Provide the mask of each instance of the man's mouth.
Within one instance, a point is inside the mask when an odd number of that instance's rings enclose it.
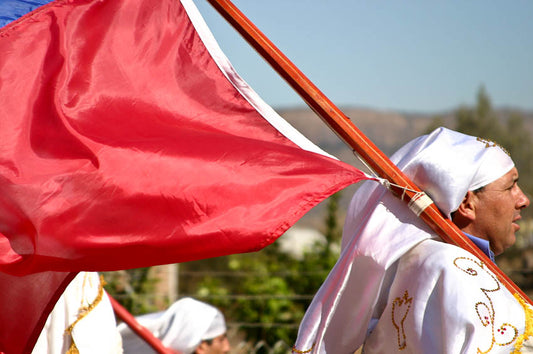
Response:
[[[513,218],[512,222],[516,230],[514,231],[518,231],[520,228],[520,224],[519,226],[518,222],[521,218],[521,215],[517,214],[519,215],[517,215]]]

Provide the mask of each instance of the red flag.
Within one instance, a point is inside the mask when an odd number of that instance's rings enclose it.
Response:
[[[238,76],[222,54],[190,1],[160,0],[68,0],[53,2],[0,29],[0,227],[0,323],[11,324],[0,331],[0,351],[15,353],[31,350],[48,313],[75,271],[84,270],[113,270],[187,261],[261,249],[271,243],[313,206],[340,189],[365,177],[359,170],[325,155],[277,116]]]

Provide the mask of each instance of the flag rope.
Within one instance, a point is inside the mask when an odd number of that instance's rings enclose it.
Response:
[[[434,203],[432,199],[423,191],[419,191],[403,186],[393,183],[388,180],[384,178],[379,177],[371,167],[354,151],[353,152],[354,154],[359,160],[370,172],[369,178],[378,182],[382,185],[387,189],[391,191],[394,187],[403,191],[399,198],[403,201],[405,201],[406,193],[408,191],[413,193],[413,196],[407,200],[407,204],[409,209],[418,217],[429,206]]]

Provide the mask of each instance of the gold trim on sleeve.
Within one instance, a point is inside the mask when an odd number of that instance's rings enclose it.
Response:
[[[69,335],[71,339],[71,344],[69,348],[65,354],[79,354],[79,351],[76,345],[72,336],[72,332],[76,324],[89,314],[101,301],[103,297],[105,281],[104,280],[103,275],[100,275],[100,280],[99,284],[98,293],[94,301],[87,306],[80,306],[79,313],[77,318],[65,331],[65,335]],[[84,285],[86,280],[84,279]]]
[[[525,329],[523,334],[518,337],[515,346],[515,350],[510,354],[520,354],[524,341],[528,339],[531,336],[533,336],[533,310],[519,294],[515,292],[514,296],[517,300],[522,306],[524,310],[525,318]]]

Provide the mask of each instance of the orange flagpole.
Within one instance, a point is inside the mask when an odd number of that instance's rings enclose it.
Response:
[[[392,187],[391,191],[407,203],[421,190],[392,163],[384,153],[378,148],[341,112],[285,55],[229,0],[207,0],[244,38],[287,82],[302,98],[324,122],[374,170],[377,175],[400,187]],[[518,294],[526,301],[533,304],[523,291],[516,286],[503,272],[448,219],[443,216],[433,203],[420,214],[420,218],[430,226],[444,241],[458,246],[477,256],[499,278],[500,282],[514,294]],[[405,193],[403,188],[408,189]]]

